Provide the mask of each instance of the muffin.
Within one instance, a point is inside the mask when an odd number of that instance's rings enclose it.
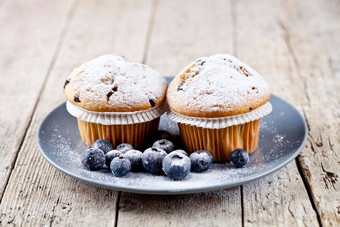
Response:
[[[68,112],[77,118],[80,135],[86,145],[91,146],[98,139],[104,139],[110,141],[114,147],[121,143],[127,143],[132,144],[136,149],[140,148],[150,133],[158,129],[159,121],[160,116],[166,111],[167,106],[165,101],[167,86],[165,78],[156,71],[145,65],[138,63],[131,62],[122,56],[109,54],[110,55],[104,55],[83,64],[74,70],[65,82],[63,91],[68,101],[66,105]]]
[[[169,118],[177,122],[180,130],[182,141],[187,150],[191,153],[198,150],[206,150],[211,153],[215,161],[229,161],[231,152],[235,149],[240,148],[245,150],[250,154],[255,151],[258,145],[261,118],[270,113],[273,108],[269,102],[270,96],[270,91],[267,82],[255,71],[249,66],[243,63],[235,57],[225,54],[219,54],[212,56],[199,58],[188,66],[176,76],[169,86],[167,94],[167,99],[170,109],[168,113]]]

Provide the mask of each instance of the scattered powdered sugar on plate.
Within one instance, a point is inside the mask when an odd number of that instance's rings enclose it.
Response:
[[[128,188],[140,190],[179,191],[184,191],[190,189],[196,189],[216,186],[227,183],[231,183],[250,177],[263,171],[268,167],[267,159],[276,159],[283,155],[280,151],[272,152],[285,145],[283,144],[288,142],[284,141],[285,135],[275,135],[271,136],[275,145],[271,148],[271,152],[266,152],[260,147],[255,153],[250,156],[250,161],[244,168],[236,168],[230,163],[213,163],[212,167],[207,171],[203,173],[197,173],[191,172],[185,180],[181,181],[175,181],[171,180],[164,175],[153,175],[147,172],[132,172],[125,176],[120,178],[114,176],[107,168],[99,171],[90,171],[83,168],[80,161],[81,154],[87,148],[80,139],[75,141],[66,136],[71,133],[59,128],[55,128],[52,133],[49,141],[50,145],[54,147],[53,160],[57,164],[78,177],[97,183],[102,183],[109,187]],[[171,121],[163,114],[161,122],[161,129],[166,129],[173,134],[178,134],[177,124]],[[274,129],[268,128],[268,124],[263,124],[262,131],[270,131]],[[268,158],[265,153],[271,154]],[[262,133],[261,140],[265,139],[264,138]],[[79,133],[74,130],[73,133]]]
[[[157,190],[170,190],[168,191],[177,190],[185,190],[189,188],[194,188],[207,187],[225,182],[232,182],[237,180],[241,177],[264,167],[263,165],[250,166],[243,168],[237,169],[230,163],[214,163],[210,169],[203,173],[198,173],[190,172],[189,176],[184,181],[175,181],[171,180],[164,175],[153,175],[147,172],[132,172],[125,176],[120,178],[114,176],[107,167],[99,171],[90,171],[83,168],[80,159],[85,146],[81,144],[75,146],[80,150],[74,150],[74,146],[70,140],[60,135],[57,130],[55,130],[56,134],[53,135],[50,142],[55,146],[57,153],[54,161],[60,162],[75,174],[90,180],[91,179],[97,182],[100,182],[117,187],[127,187]]]
[[[277,143],[281,143],[283,140],[285,136],[286,135],[275,135],[273,138],[273,142]]]
[[[173,181],[165,176],[156,176],[147,172],[129,173],[127,176],[120,178],[115,177],[107,168],[99,171],[90,171],[83,168],[80,159],[82,153],[87,147],[82,141],[77,126],[77,122],[75,118],[68,114],[64,104],[59,106],[47,116],[41,125],[38,135],[38,142],[41,152],[48,161],[58,169],[65,173],[83,181],[117,190],[138,192],[143,193],[158,193],[163,194],[188,193],[200,191],[204,191],[235,186],[261,177],[281,168],[294,158],[301,150],[306,139],[307,132],[306,125],[301,116],[298,112],[285,102],[277,97],[273,95],[271,101],[273,105],[273,112],[261,120],[259,145],[257,150],[250,157],[249,162],[242,168],[237,169],[230,163],[213,163],[212,167],[207,172],[201,173],[197,173],[191,172],[185,180],[181,181]],[[165,114],[161,117],[159,129],[166,130],[170,132],[175,140],[175,144],[180,148],[180,139],[177,124],[169,119]]]

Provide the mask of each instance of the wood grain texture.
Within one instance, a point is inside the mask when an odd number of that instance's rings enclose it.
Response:
[[[76,225],[165,226],[340,226],[340,185],[339,181],[340,167],[340,101],[338,93],[340,89],[340,4],[337,0],[324,1],[291,0],[283,1],[219,0],[209,1],[197,0],[179,1],[154,0],[140,1],[109,0],[91,1],[46,1],[0,0],[0,148],[0,225],[28,225],[32,226],[45,225],[72,226]],[[61,90],[65,79],[72,69],[85,61],[109,52],[122,54],[134,61],[145,62],[165,75],[174,75],[195,58],[222,52],[235,55],[258,71],[269,83],[273,92],[294,105],[306,118],[309,130],[308,143],[297,159],[281,170],[260,180],[236,188],[192,195],[170,196],[152,196],[118,192],[100,188],[83,183],[61,173],[48,164],[39,153],[35,140],[38,125],[51,110],[65,100]]]
[[[291,58],[288,45],[287,46],[285,33],[279,23],[278,12],[281,6],[279,2],[265,1],[234,1],[236,36],[236,56],[249,64],[262,75],[263,75],[270,85],[272,92],[287,100],[295,105],[305,105],[309,102],[305,95],[298,94],[304,90],[304,85],[299,76],[298,70],[294,64],[294,59]],[[250,226],[256,225],[265,226],[318,226],[317,216],[310,201],[295,162],[291,162],[289,165],[278,172],[260,180],[247,184],[243,186],[243,198],[244,226]]]
[[[112,1],[79,1],[68,23],[68,28],[56,60],[41,96],[28,131],[22,146],[2,200],[0,208],[1,218],[1,224],[32,225],[58,225],[62,226],[91,225],[113,226],[115,221],[117,192],[103,189],[80,182],[61,173],[47,163],[38,151],[35,139],[38,126],[44,117],[56,106],[65,100],[62,89],[65,79],[72,69],[87,60],[104,53],[122,53],[136,61],[141,61],[146,35],[147,25],[151,7],[151,1],[126,1],[122,0]],[[135,29],[130,31],[131,38],[124,39],[127,35],[126,29],[130,28]]]
[[[0,157],[0,195],[1,198],[14,164],[19,149],[31,118],[38,96],[57,50],[59,41],[73,1],[66,1],[46,2],[37,0],[29,2],[25,1],[6,1],[1,5],[0,16],[0,73],[1,77],[0,84],[0,90],[1,94],[0,99]]]
[[[338,1],[311,1],[313,2],[301,1],[290,1],[282,9],[280,16],[291,46],[291,53],[300,74],[300,78],[304,83],[304,92],[310,102],[302,107],[309,129],[309,134],[307,146],[298,158],[299,163],[310,191],[321,221],[323,226],[340,226],[340,181],[339,177],[340,171],[340,113],[339,109],[340,105],[339,93],[340,89],[340,57],[339,53],[340,43],[340,22],[339,18],[340,12],[340,5]]]
[[[244,222],[244,226],[319,226],[315,212],[311,204],[300,176],[296,168],[296,163],[293,161],[281,170],[269,176],[243,186],[243,200]]]
[[[119,209],[118,226],[192,226],[242,226],[241,217],[242,213],[239,187],[229,189],[189,195],[163,196],[142,195],[127,193],[123,193],[121,199]]]
[[[198,57],[211,55],[219,53],[232,53],[233,49],[232,42],[232,36],[231,1],[217,0],[212,4],[210,1],[199,0],[179,1],[181,0],[167,1],[161,0],[159,2],[151,37],[149,50],[146,55],[146,63],[158,70],[164,75],[169,76],[173,76],[180,72],[183,68]]]

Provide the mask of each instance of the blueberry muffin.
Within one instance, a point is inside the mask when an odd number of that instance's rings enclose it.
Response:
[[[249,154],[255,151],[258,145],[261,118],[270,113],[273,108],[269,102],[270,96],[270,91],[267,82],[255,71],[249,66],[243,63],[236,58],[226,54],[220,54],[212,56],[199,58],[188,66],[176,76],[169,86],[167,94],[167,99],[170,109],[168,114],[170,118],[178,123],[183,143],[189,152],[200,150],[207,150],[213,155],[214,161],[229,161],[231,152],[237,148],[245,149]]]
[[[143,64],[131,62],[126,59],[121,55],[104,55],[83,64],[74,70],[65,82],[63,91],[67,99],[67,109],[71,115],[77,117],[80,134],[84,142],[89,146],[98,139],[104,139],[109,141],[115,146],[121,143],[128,143],[137,148],[141,146],[149,133],[158,129],[159,122],[159,118],[166,110],[165,100],[167,87],[167,83],[164,77],[158,72]]]

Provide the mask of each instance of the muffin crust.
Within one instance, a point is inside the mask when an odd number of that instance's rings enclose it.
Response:
[[[69,101],[73,104],[86,110],[102,112],[131,112],[135,111],[146,110],[159,105],[164,101],[166,95],[167,83],[165,79],[161,74],[147,66],[139,63],[130,62],[122,56],[110,54],[104,55],[83,64],[74,70],[65,82],[63,91]]]
[[[219,54],[212,56],[199,58],[188,66],[180,73],[176,76],[169,86],[167,94],[167,101],[172,111],[186,116],[195,117],[215,118],[236,115],[250,112],[265,104],[270,98],[270,91],[267,82],[254,70],[249,66],[243,63],[236,58],[226,54]]]

